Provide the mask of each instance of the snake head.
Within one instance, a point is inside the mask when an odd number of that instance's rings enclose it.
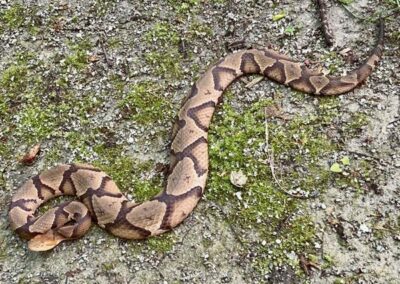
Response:
[[[52,249],[64,240],[73,240],[81,237],[89,230],[91,223],[91,219],[86,206],[82,203],[75,201],[71,201],[60,205],[47,212],[36,220],[37,224],[35,227],[37,234],[30,239],[28,243],[29,249],[33,251],[44,251]]]
[[[63,241],[67,239],[66,237],[65,237],[53,230],[51,230],[43,234],[41,234],[37,235],[30,240],[29,240],[28,244],[28,248],[32,251],[45,251],[53,249],[56,246]]]

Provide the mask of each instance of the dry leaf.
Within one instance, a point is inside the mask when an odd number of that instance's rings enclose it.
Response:
[[[230,175],[230,180],[232,184],[238,187],[243,187],[247,182],[247,176],[240,170],[238,171],[232,171]]]
[[[26,165],[31,165],[34,161],[40,150],[40,145],[39,143],[35,145],[21,158],[20,162]]]
[[[89,62],[95,62],[99,61],[99,57],[96,55],[90,55],[88,58]]]
[[[165,173],[167,172],[169,168],[168,164],[160,163],[156,163],[155,167],[154,171],[155,169],[155,172],[160,173]]]
[[[289,118],[287,115],[282,112],[282,110],[279,105],[275,104],[274,105],[266,106],[264,111],[267,118],[271,118],[274,117],[279,118],[284,120],[288,120]]]
[[[352,49],[350,48],[345,48],[339,52],[340,55],[345,56],[351,52],[352,52]]]
[[[310,275],[312,267],[313,268],[319,270],[321,269],[319,265],[318,264],[313,262],[306,258],[304,254],[300,254],[302,255],[299,255],[299,262],[300,266],[307,275]]]
[[[346,63],[352,64],[359,61],[359,57],[355,54],[351,48],[345,48],[338,53],[345,59]]]

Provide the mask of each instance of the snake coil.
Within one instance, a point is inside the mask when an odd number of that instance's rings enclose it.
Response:
[[[215,109],[218,104],[225,89],[235,80],[243,75],[258,74],[302,92],[320,95],[337,95],[351,91],[366,79],[376,66],[382,55],[383,47],[383,24],[381,23],[377,45],[363,64],[345,76],[334,77],[311,70],[304,65],[270,49],[251,49],[229,54],[207,70],[194,85],[183,103],[173,130],[171,149],[171,158],[166,186],[158,195],[142,203],[133,203],[122,194],[112,179],[104,172],[89,165],[73,164],[56,166],[31,178],[20,187],[13,197],[9,209],[9,220],[12,228],[22,237],[30,240],[29,249],[38,251],[51,249],[63,240],[79,238],[87,232],[93,219],[100,227],[119,237],[129,239],[141,239],[160,234],[172,229],[184,220],[192,211],[201,198],[205,188],[208,171],[208,130]],[[62,195],[76,195],[80,201],[68,202],[50,210],[40,217],[35,217],[34,213],[39,206],[50,199]]]

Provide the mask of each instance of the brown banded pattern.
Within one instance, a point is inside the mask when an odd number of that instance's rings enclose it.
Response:
[[[134,239],[141,239],[160,234],[173,228],[183,221],[192,211],[200,200],[205,188],[208,171],[208,129],[216,107],[221,100],[223,91],[235,80],[243,75],[260,74],[279,83],[287,85],[296,90],[311,94],[336,95],[351,91],[370,75],[382,56],[383,46],[383,24],[381,24],[378,43],[366,61],[358,68],[344,76],[332,77],[309,69],[302,64],[272,50],[267,49],[261,50],[253,49],[241,51],[228,55],[207,70],[193,86],[189,94],[184,101],[178,115],[177,121],[173,129],[171,145],[171,160],[165,188],[151,200],[140,203],[129,201],[120,191],[115,183],[106,173],[89,165],[74,164],[57,166],[29,179],[18,190],[12,198],[9,209],[9,217],[11,228],[24,238],[30,239],[29,248],[33,250],[44,250],[51,249],[63,240],[78,238],[88,230],[92,219],[111,233],[121,238]],[[81,202],[76,201],[68,202],[50,210],[41,217],[36,217],[35,213],[38,207],[49,199],[62,195],[76,195]]]

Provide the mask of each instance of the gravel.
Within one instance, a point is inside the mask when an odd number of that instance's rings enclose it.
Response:
[[[326,192],[316,198],[306,199],[319,239],[315,244],[318,259],[323,259],[330,264],[311,271],[310,275],[297,276],[291,266],[284,264],[263,275],[251,264],[257,256],[244,252],[242,245],[218,206],[204,199],[185,223],[172,232],[173,246],[166,251],[154,249],[143,242],[131,242],[120,240],[95,227],[81,240],[62,244],[52,251],[38,254],[29,252],[25,241],[20,240],[8,227],[7,210],[2,211],[0,217],[0,270],[0,283],[267,283],[399,283],[400,267],[400,102],[399,97],[400,89],[399,42],[392,39],[387,42],[384,59],[368,81],[351,95],[338,98],[343,106],[343,118],[353,113],[365,113],[368,123],[356,138],[347,139],[346,133],[336,134],[344,144],[344,151],[372,161],[375,166],[373,178],[365,192],[356,192],[351,188],[327,188]],[[178,1],[61,1],[56,3],[44,1],[24,1],[23,6],[32,13],[23,22],[35,24],[41,31],[37,33],[29,31],[29,24],[8,29],[0,34],[0,73],[6,69],[15,54],[21,51],[29,51],[39,54],[38,58],[44,62],[68,51],[67,44],[72,45],[86,38],[95,46],[87,55],[95,55],[100,59],[85,70],[86,74],[70,69],[65,77],[70,83],[71,91],[81,94],[92,94],[94,102],[99,99],[101,112],[87,114],[88,120],[115,130],[114,139],[118,146],[146,140],[143,144],[131,146],[131,154],[143,160],[167,161],[166,137],[156,135],[169,130],[169,125],[161,125],[153,129],[121,121],[121,113],[115,107],[114,97],[108,94],[116,90],[108,78],[118,74],[125,85],[144,78],[163,83],[168,79],[154,73],[144,58],[150,46],[143,41],[143,37],[157,22],[164,21],[176,26],[187,38],[190,20],[196,19],[214,31],[212,36],[196,37],[189,45],[194,56],[183,61],[184,76],[170,80],[167,96],[177,111],[180,102],[194,80],[208,65],[229,52],[225,47],[230,43],[246,40],[245,45],[273,46],[299,60],[327,58],[324,67],[335,60],[326,55],[350,47],[360,58],[373,43],[373,25],[359,22],[338,4],[331,4],[329,15],[337,46],[331,50],[325,47],[319,30],[315,11],[311,1],[224,1],[200,1],[194,12],[178,14],[171,4]],[[21,182],[44,167],[40,161],[31,167],[21,167],[12,159],[1,159],[0,171],[5,182],[0,184],[0,206],[6,208],[15,189]],[[242,97],[233,102],[239,109],[278,88],[275,83],[263,82],[246,91],[240,90]],[[355,14],[367,18],[380,9],[381,1],[360,0],[347,7]],[[300,106],[284,100],[284,113],[301,113],[313,108],[313,100],[309,99]],[[72,152],[63,151],[59,162],[96,158],[96,153],[81,153],[76,149]],[[58,143],[64,144],[61,133],[58,138],[48,139],[43,146],[44,156]],[[60,59],[58,67],[44,63],[46,70],[39,70],[51,78],[66,62]],[[400,21],[398,16],[386,23],[388,34],[398,33]],[[15,157],[23,153],[28,145],[20,145],[18,139],[11,137],[14,141]],[[5,11],[18,2],[1,0],[0,10]],[[64,127],[82,132],[83,126],[77,121]],[[272,16],[281,11],[286,11],[286,17],[279,21],[272,21]],[[288,36],[284,30],[289,26],[299,27],[294,36]],[[353,65],[345,64],[338,70],[339,74],[351,69]],[[297,256],[287,252],[294,262]],[[120,43],[110,47],[112,40]],[[64,113],[70,118],[76,113]],[[232,88],[238,93],[239,85]],[[108,44],[100,44],[105,38]]]

